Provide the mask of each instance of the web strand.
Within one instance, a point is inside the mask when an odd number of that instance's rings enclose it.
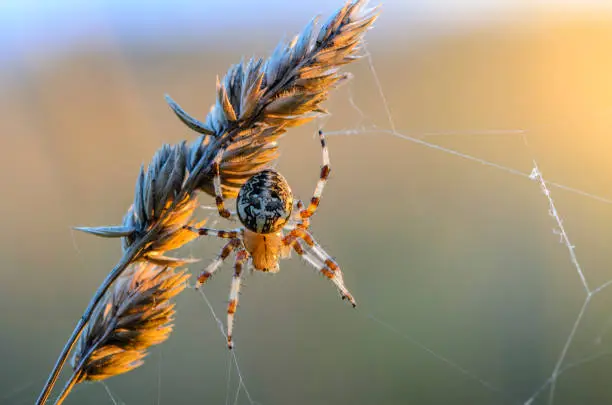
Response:
[[[163,351],[159,350],[159,363],[158,367],[157,384],[157,399],[156,403],[157,405],[161,405],[161,395],[162,375],[162,371],[163,357],[162,352]]]
[[[411,336],[400,331],[391,325],[379,319],[372,314],[368,314],[366,317],[384,327],[390,331],[421,349],[465,376],[478,383],[491,392],[502,395],[506,403],[513,403],[515,402],[505,400],[508,394],[488,381],[480,377],[474,373],[450,359],[440,354]]]
[[[458,151],[453,149],[429,142],[423,140],[413,136],[386,129],[382,129],[370,128],[371,129],[357,130],[331,131],[325,132],[326,136],[369,134],[378,134],[382,133],[387,134],[436,150],[487,166],[515,175],[528,179],[530,179],[531,173],[512,168]],[[607,204],[612,204],[612,199],[607,198],[556,182],[550,181],[544,181],[547,186],[553,187],[589,198]]]
[[[546,183],[543,178],[536,161],[534,160],[533,162],[534,166],[530,178],[538,182],[543,193],[547,198],[549,206],[549,215],[555,219],[561,237],[568,250],[572,262],[580,278],[584,288],[588,296],[592,295],[585,276],[577,259],[575,251],[575,246],[571,243],[567,234],[562,220],[559,215]]]
[[[536,161],[533,159],[533,169],[530,178],[538,182],[542,193],[546,196],[549,207],[549,215],[555,219],[561,239],[567,248],[572,262],[578,274],[586,293],[586,297],[558,358],[551,376],[545,385],[550,385],[548,404],[553,405],[557,381],[560,373],[561,368],[583,317],[591,300],[593,293],[590,289],[582,268],[577,259],[574,246],[570,241],[566,231],[563,225],[563,222],[557,210],[548,188]],[[530,405],[542,390],[537,390],[535,394],[526,401],[524,405]]]
[[[373,58],[365,43],[364,46],[364,55],[376,87],[387,118],[389,129],[380,128],[373,126],[370,128],[326,132],[326,136],[339,135],[350,135],[384,133],[436,150],[500,170],[508,173],[526,178],[531,178],[531,174],[474,156],[449,148],[406,134],[401,133],[397,131],[391,112],[391,110],[374,63]],[[593,194],[582,190],[564,185],[556,182],[546,181],[545,185],[557,188],[593,199],[608,204],[612,204],[612,199]],[[486,134],[502,134],[523,135],[527,132],[522,129],[495,129],[493,130],[476,130],[470,133],[481,135]],[[467,131],[453,131],[449,132],[434,132],[421,134],[421,137],[437,136],[444,135],[468,134]],[[363,116],[362,111],[351,98],[350,102],[355,109]]]
[[[228,353],[227,358],[227,362],[226,369],[227,367],[226,381],[227,379],[226,386],[226,398],[225,405],[229,405],[230,392],[231,382],[231,377],[232,373],[231,373],[233,366],[232,360],[231,353]],[[239,391],[240,386],[240,384],[238,389]]]
[[[106,393],[111,401],[112,401],[113,405],[120,405],[124,404],[124,402],[120,400],[117,399],[110,389],[107,383],[103,381],[100,382],[104,388]]]
[[[236,352],[236,348],[231,349],[231,357],[233,361],[239,381],[237,395],[239,394],[240,389],[244,390],[246,396],[250,404],[253,405],[258,404],[252,398],[246,386],[240,369]],[[227,339],[227,336],[225,332],[223,323],[216,314],[210,302],[201,287],[198,290],[208,307],[224,338]]]
[[[612,355],[612,351],[606,351],[602,352],[599,352],[568,364],[561,368],[557,374],[556,378],[560,377],[564,373],[578,367],[586,364],[591,363],[602,358]],[[551,376],[536,390],[528,400],[524,402],[524,405],[529,405],[533,404],[533,402],[546,388],[550,386],[553,381],[553,376]]]
[[[364,50],[366,54],[366,58],[368,62],[368,65],[374,80],[386,114],[390,128],[393,133],[397,132],[388,102],[386,97],[376,69],[374,65],[373,59],[371,54],[368,50],[366,45],[364,42]]]
[[[565,359],[570,346],[572,343],[581,321],[591,299],[591,294],[589,294],[585,300],[577,317],[565,343],[554,369],[552,375],[551,387],[548,401],[549,405],[553,405],[556,385],[561,367]]]

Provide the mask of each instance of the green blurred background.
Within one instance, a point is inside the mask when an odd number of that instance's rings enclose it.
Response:
[[[279,166],[300,198],[311,197],[322,157],[314,134],[319,126],[329,132],[355,130],[360,134],[329,137],[333,173],[313,224],[313,233],[344,269],[346,283],[360,304],[356,311],[340,301],[334,287],[296,258],[282,262],[278,275],[253,274],[246,279],[234,334],[240,367],[250,395],[258,404],[522,404],[549,378],[586,295],[565,246],[561,243],[537,182],[378,131],[362,133],[362,128],[391,128],[367,59],[347,68],[356,75],[353,81],[335,92],[326,104],[332,116],[290,132],[283,138]],[[172,115],[162,96],[167,92],[191,114],[203,119],[214,98],[215,78],[243,56],[267,56],[279,40],[298,32],[315,13],[331,14],[342,2],[317,1],[294,4],[279,1],[179,2],[22,2],[7,0],[0,7],[0,179],[2,219],[0,289],[0,404],[32,404],[60,350],[95,289],[120,256],[119,243],[74,232],[71,226],[117,224],[132,201],[136,173],[160,145],[196,137]],[[603,2],[558,2],[398,1],[387,1],[376,27],[368,35],[368,46],[398,132],[529,174],[535,158],[546,179],[605,198],[607,202],[554,187],[550,189],[588,281],[593,288],[611,279],[612,167],[612,9]],[[153,350],[142,368],[107,381],[111,393],[126,404],[221,404],[234,401],[238,378],[232,374],[228,395],[228,356],[222,336],[200,294],[188,289],[179,297],[175,331],[167,342]],[[612,289],[594,295],[571,343],[564,365],[594,356],[594,360],[568,370],[557,381],[554,404],[602,404],[611,402],[612,300]],[[204,290],[223,320],[231,273],[228,265]],[[66,404],[112,404],[101,384],[85,384],[76,388]],[[191,269],[196,275],[221,247],[215,239],[199,239],[181,252],[203,260]],[[441,359],[440,355],[483,380],[479,382]],[[494,132],[503,129],[523,129],[528,143],[517,132]],[[548,402],[546,390],[534,403]],[[237,403],[250,403],[240,392]]]

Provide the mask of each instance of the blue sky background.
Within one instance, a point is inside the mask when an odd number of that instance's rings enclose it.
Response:
[[[215,40],[219,38],[219,33],[238,41],[244,29],[255,27],[259,30],[268,24],[287,29],[287,34],[291,34],[311,16],[319,13],[328,16],[342,1],[316,0],[297,2],[278,0],[258,1],[242,0],[216,1],[210,0],[178,0],[174,1],[112,0],[3,0],[0,4],[0,56],[4,61],[22,53],[57,53],[109,33],[123,42],[137,42],[153,43],[163,46],[164,42],[176,44],[177,37],[186,39],[214,35]],[[519,21],[547,10],[561,10],[572,9],[590,11],[612,10],[612,2],[605,0],[539,0],[389,0],[383,2],[385,24],[378,29],[378,35],[389,35],[404,27],[403,22],[423,22],[428,29],[451,29],[466,23],[472,24],[484,21],[513,18]]]

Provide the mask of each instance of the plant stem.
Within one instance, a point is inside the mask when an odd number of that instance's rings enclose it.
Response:
[[[69,339],[66,343],[51,372],[35,405],[44,405],[48,398],[67,359],[70,352],[73,348],[81,334],[85,326],[89,321],[94,310],[112,284],[132,262],[136,260],[151,237],[149,236],[154,232],[148,232],[145,237],[131,246],[124,254],[122,258],[107,276],[90,301],[87,308],[77,324]]]
[[[63,389],[60,395],[56,400],[54,405],[61,405],[64,401],[80,377],[81,372],[80,370],[78,371],[74,371],[70,379],[66,384]]]
[[[79,380],[83,372],[83,368],[86,363],[94,352],[99,347],[100,343],[107,339],[112,330],[116,327],[117,321],[116,319],[112,322],[112,326],[107,329],[103,336],[99,338],[96,342],[87,352],[81,359],[79,363],[75,368],[69,380],[65,385],[62,391],[56,400],[54,405],[61,405],[76,384]]]

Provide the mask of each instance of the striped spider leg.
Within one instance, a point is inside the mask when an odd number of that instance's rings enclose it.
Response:
[[[207,267],[199,276],[196,284],[196,288],[201,287],[213,274],[221,265],[226,258],[236,249],[236,254],[234,266],[234,274],[232,280],[227,311],[227,344],[229,349],[233,348],[232,336],[235,313],[238,306],[239,296],[243,266],[250,256],[246,250],[240,237],[241,233],[240,230],[228,231],[208,229],[209,228],[188,228],[202,235],[206,235],[215,236],[221,238],[230,238],[230,240],[221,250],[217,258],[207,266]]]
[[[319,270],[319,272],[332,281],[338,289],[343,299],[347,299],[355,308],[356,302],[352,295],[345,286],[340,268],[335,260],[328,254],[324,250],[316,241],[312,235],[308,232],[310,225],[310,219],[316,211],[320,202],[323,190],[329,177],[331,170],[329,154],[323,132],[318,132],[322,150],[323,164],[315,190],[308,207],[304,208],[303,202],[299,199],[296,204],[299,211],[298,222],[293,229],[290,230],[288,235],[283,238],[283,243],[292,248],[310,264]],[[300,242],[303,241],[308,247],[306,252]]]
[[[233,340],[232,342],[234,319],[238,305],[241,282],[241,278],[243,266],[248,260],[250,255],[244,248],[241,248],[237,251],[234,266],[234,274],[233,276],[230,290],[228,307],[227,312],[227,344],[229,349],[233,349]]]
[[[237,248],[242,247],[242,228],[231,230],[221,230],[210,228],[195,228],[187,225],[187,229],[202,236],[203,235],[215,236],[224,239],[231,239],[221,250],[217,258],[207,266],[207,268],[199,275],[196,288],[198,288],[207,281],[210,277],[222,264],[225,259]],[[223,154],[223,150],[218,152],[213,163],[211,169],[214,174],[213,183],[216,196],[215,200],[217,209],[221,217],[226,218],[231,218],[231,212],[225,208],[222,192],[220,174],[220,164]]]

